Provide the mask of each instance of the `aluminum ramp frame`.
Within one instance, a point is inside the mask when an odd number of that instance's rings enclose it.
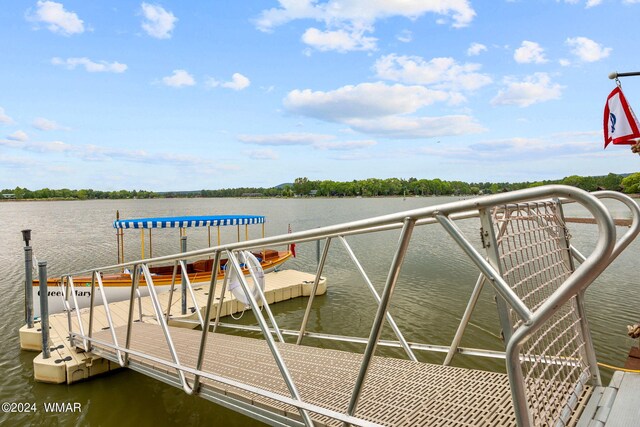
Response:
[[[395,426],[516,426],[507,374],[415,362],[409,360],[375,356],[356,416],[376,424]],[[284,343],[279,342],[278,346],[304,401],[342,413],[346,410],[362,358],[362,354]],[[264,340],[216,333],[209,335],[203,371],[224,377],[285,396],[289,394],[282,377]],[[276,425],[301,423],[299,412],[295,407],[203,377],[201,395],[218,403],[235,405],[234,409],[262,421]],[[134,323],[132,330],[131,350],[147,354],[170,363],[171,358],[160,325]],[[202,332],[179,328],[170,329],[182,365],[194,368]],[[130,354],[130,368],[177,386],[181,387],[176,371],[168,365]],[[93,352],[108,359],[117,360],[114,351],[98,341],[111,342],[111,332],[107,330],[94,333]],[[316,426],[340,426],[342,422],[311,412],[311,416]],[[124,342],[127,327],[117,327],[115,331],[119,342]],[[586,389],[580,401],[585,402],[590,390]],[[584,402],[575,411],[576,416],[582,410]]]

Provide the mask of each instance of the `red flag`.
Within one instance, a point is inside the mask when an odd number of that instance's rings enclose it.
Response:
[[[289,245],[289,249],[294,257],[296,257],[295,246],[297,245],[294,243],[290,243]],[[288,233],[292,233],[292,230],[290,224],[288,226]]]
[[[636,117],[623,94],[620,87],[616,87],[608,96],[604,111],[604,148],[610,143],[617,145],[625,144],[632,145],[636,143],[636,139],[640,137],[640,125]]]

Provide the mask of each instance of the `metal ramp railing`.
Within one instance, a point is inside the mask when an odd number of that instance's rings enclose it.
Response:
[[[93,303],[89,310],[89,326],[80,328],[85,318],[72,321],[70,307],[68,311],[71,340],[82,340],[86,348],[114,358],[123,366],[139,366],[142,359],[163,366],[165,373],[156,377],[166,379],[168,370],[174,372],[172,383],[180,386],[189,394],[200,394],[254,417],[275,424],[311,425],[319,419],[357,425],[388,422],[388,418],[378,418],[359,408],[370,408],[368,382],[376,383],[374,355],[379,345],[403,348],[412,366],[425,365],[414,361],[416,352],[429,351],[447,352],[447,356],[437,375],[461,375],[458,368],[447,367],[453,357],[460,353],[476,356],[505,358],[513,415],[504,415],[499,423],[526,426],[570,423],[578,400],[588,397],[590,385],[601,384],[583,304],[584,291],[640,232],[640,210],[633,200],[619,193],[603,192],[591,195],[581,190],[564,186],[546,186],[423,208],[311,230],[90,270],[67,275],[65,283],[73,289],[73,276],[92,273],[92,292],[101,273],[129,267],[133,272],[127,324],[118,328],[109,317],[109,333],[93,334],[92,321],[96,308]],[[324,240],[325,244],[301,326],[298,331],[280,330],[261,292],[255,297],[249,280],[240,274],[240,284],[255,315],[265,343],[287,391],[272,392],[267,385],[253,385],[207,369],[208,340],[216,341],[208,330],[220,327],[220,314],[230,271],[240,272],[238,256],[241,251],[282,244]],[[407,341],[388,311],[414,228],[439,223],[479,269],[480,275],[451,346],[441,346]],[[369,287],[378,306],[367,339],[307,331],[307,324],[315,293],[333,240],[340,241]],[[202,329],[191,351],[191,364],[182,362],[185,349],[176,347],[173,336],[179,334],[167,324],[169,306],[162,307],[148,269],[150,263],[170,262],[184,272],[185,264],[180,261],[205,256],[214,256],[213,272],[217,272],[223,255],[229,260],[216,315],[212,317],[217,283],[213,273],[204,316],[197,320]],[[305,336],[366,344],[364,353],[358,358],[347,399],[337,406],[328,405],[298,391],[305,373],[292,375],[292,362],[281,354],[287,346],[284,336],[296,335],[296,344],[299,348]],[[400,228],[399,239],[383,289],[378,295],[345,237]],[[497,309],[505,340],[505,352],[458,347],[485,282],[489,283],[497,295]],[[158,357],[137,349],[133,340],[135,304],[141,274],[149,291],[155,315],[154,320],[162,330],[168,356]],[[591,254],[586,257],[571,245],[563,219],[562,203],[578,202],[592,214],[598,226],[598,239]],[[213,381],[297,408],[298,416],[294,419],[214,391],[204,393],[203,381]],[[626,205],[633,219],[630,229],[618,240],[612,219],[598,198],[614,199]],[[485,254],[473,245],[456,224],[457,220],[478,217]],[[385,320],[391,325],[398,341],[380,340]],[[448,413],[452,421],[466,412],[464,406]],[[419,412],[415,419],[439,419],[440,415]],[[261,312],[260,305],[266,308],[267,318]]]

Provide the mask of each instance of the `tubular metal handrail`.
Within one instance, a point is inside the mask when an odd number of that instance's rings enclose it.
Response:
[[[378,345],[389,345],[403,347],[411,359],[412,350],[444,351],[448,353],[444,365],[448,364],[456,352],[499,357],[499,353],[485,350],[459,349],[459,343],[484,282],[488,282],[522,321],[507,339],[505,356],[518,425],[529,426],[531,422],[520,363],[533,355],[522,355],[520,351],[524,342],[565,303],[571,298],[582,293],[614,258],[633,240],[640,230],[640,210],[633,200],[618,193],[602,192],[592,195],[572,187],[553,185],[488,196],[423,208],[289,234],[217,246],[210,248],[87,270],[65,276],[73,288],[73,276],[90,273],[99,275],[103,271],[132,267],[132,285],[125,345],[103,343],[123,355],[121,365],[127,364],[129,354],[141,355],[130,348],[134,298],[138,289],[139,269],[143,272],[158,322],[162,327],[174,362],[162,361],[165,365],[175,368],[185,391],[190,394],[199,390],[200,378],[212,378],[210,374],[201,371],[210,323],[216,285],[215,273],[211,277],[205,317],[199,313],[198,322],[203,328],[196,370],[179,363],[172,345],[168,323],[170,304],[164,317],[148,267],[150,263],[174,262],[173,288],[178,263],[186,277],[186,264],[181,261],[211,254],[215,257],[212,273],[216,272],[220,264],[221,253],[226,253],[230,267],[226,270],[222,286],[222,296],[218,304],[213,331],[219,326],[223,300],[231,270],[238,274],[240,284],[255,315],[263,335],[292,397],[285,400],[299,409],[305,425],[313,425],[307,411],[325,413],[301,399],[286,364],[280,355],[272,333],[284,342],[282,332],[278,327],[261,291],[258,295],[272,324],[270,329],[260,310],[259,303],[250,290],[246,277],[242,274],[237,255],[240,251],[281,244],[306,242],[325,239],[326,243],[316,274],[312,290],[299,331],[283,331],[288,335],[297,335],[297,344],[306,336],[343,340],[334,335],[305,332],[314,295],[322,274],[331,240],[336,237],[341,240],[367,283],[371,284],[363,269],[346,243],[345,236],[403,228],[400,237],[382,294],[376,300],[378,307],[368,339],[343,337],[345,341],[367,343],[347,411],[339,419],[346,422],[344,416],[353,419],[372,358]],[[562,203],[577,202],[585,207],[594,217],[598,226],[598,239],[592,253],[586,258],[570,245],[569,252],[582,263],[538,308],[531,309],[513,291],[497,269],[481,255],[455,224],[455,220],[477,217],[493,207],[532,201],[542,199],[559,199]],[[390,319],[388,310],[414,227],[439,223],[481,271],[453,342],[448,346],[433,346],[406,342],[398,327],[397,342],[381,341],[380,335],[385,318]],[[598,198],[613,198],[627,205],[633,217],[633,223],[628,232],[616,242],[614,224],[607,210]],[[70,336],[91,340],[91,329],[86,337],[80,320],[80,333],[73,332],[70,325]],[[185,373],[196,374],[192,387],[186,382]],[[195,296],[188,280],[188,287],[195,302]],[[255,275],[251,274],[252,280],[257,284]],[[108,304],[103,294],[103,303]]]
[[[186,261],[180,259],[179,263],[181,268],[181,273],[183,278],[186,282],[187,289],[196,309],[195,311],[199,320],[201,327],[204,327],[204,322],[200,311],[197,307],[197,302],[193,288],[190,280],[188,276],[187,271]],[[167,314],[167,318],[169,317]]]

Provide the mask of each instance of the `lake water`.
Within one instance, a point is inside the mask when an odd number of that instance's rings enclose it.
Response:
[[[255,421],[131,371],[123,370],[72,386],[42,384],[34,381],[32,363],[35,353],[19,350],[18,331],[23,321],[23,297],[24,257],[20,229],[32,228],[32,246],[38,260],[47,260],[49,277],[117,262],[115,230],[111,226],[117,209],[123,218],[159,216],[225,214],[237,213],[267,215],[266,235],[285,233],[289,224],[296,231],[456,200],[451,197],[431,198],[317,199],[182,199],[0,203],[0,309],[4,316],[0,326],[3,343],[0,347],[1,402],[37,403],[36,414],[0,414],[0,425],[89,425],[93,426],[212,425],[258,425]],[[391,312],[407,340],[442,345],[450,343],[477,277],[477,270],[438,225],[416,228],[393,301]],[[624,363],[629,347],[638,343],[626,336],[626,325],[638,322],[640,315],[637,268],[640,245],[636,240],[587,291],[587,309],[599,361],[620,366]],[[333,244],[324,273],[328,280],[328,294],[316,299],[307,330],[367,337],[376,307],[372,297],[341,245]],[[398,231],[350,238],[349,242],[376,287],[382,288],[391,260],[390,253],[396,246]],[[486,287],[461,345],[470,347],[502,349],[492,291]],[[280,327],[298,330],[307,299],[300,298],[271,306]],[[316,265],[316,244],[308,243],[297,245],[297,257],[285,267],[314,273]],[[178,230],[162,230],[153,235],[153,255],[165,255],[179,251]],[[570,223],[574,245],[587,254],[595,238],[595,226]],[[502,369],[503,361],[457,357],[454,364],[471,368]],[[43,402],[81,403],[82,413],[44,413]],[[127,259],[140,258],[139,232],[126,230],[125,237]],[[188,230],[188,249],[207,247],[207,230]],[[478,236],[477,219],[458,223],[467,236]],[[423,361],[442,362],[443,355],[419,355]],[[236,230],[224,231],[222,238],[227,241],[236,240]],[[576,207],[568,206],[566,216],[582,216]],[[363,347],[356,345],[332,346],[362,352]],[[403,357],[397,350],[383,350],[384,354]],[[249,238],[258,238],[261,230],[256,226]],[[612,372],[602,369],[603,378],[607,382]],[[252,317],[249,313],[240,321],[252,324]],[[392,338],[387,327],[384,338]],[[622,217],[624,209],[614,208]],[[328,342],[316,343],[312,344],[331,346]]]

